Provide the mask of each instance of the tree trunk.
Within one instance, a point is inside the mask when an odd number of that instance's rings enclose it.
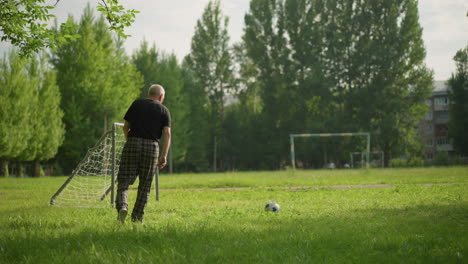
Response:
[[[8,161],[4,159],[0,159],[0,177],[7,177],[9,176],[8,165]]]
[[[14,162],[10,163],[9,170],[11,176],[16,177],[17,177],[16,169],[17,165],[16,162],[12,161]]]
[[[18,161],[18,177],[23,178],[24,178],[24,165],[23,163]]]
[[[217,162],[216,164],[217,158],[217,139],[215,135],[214,140],[214,148],[213,163],[213,170],[216,174],[217,170]]]
[[[17,174],[16,176],[21,178],[24,177],[24,165],[19,161],[18,160],[16,165],[17,169]]]
[[[33,168],[32,177],[40,177],[40,164],[39,160],[34,160],[33,163]]]
[[[382,151],[383,149],[384,157],[384,166],[387,167],[389,166],[390,162],[391,153],[389,151],[389,147],[388,147],[385,145],[384,144]]]

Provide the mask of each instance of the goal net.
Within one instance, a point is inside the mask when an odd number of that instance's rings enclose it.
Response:
[[[50,200],[50,204],[56,206],[87,207],[99,208],[106,207],[110,207],[114,201],[114,183],[117,176],[120,161],[120,157],[125,141],[122,128],[123,124],[119,123],[114,123],[111,130],[107,131],[100,139],[95,146],[90,149],[84,158],[78,165],[71,175],[59,189]]]

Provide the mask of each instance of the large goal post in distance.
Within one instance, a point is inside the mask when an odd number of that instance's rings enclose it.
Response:
[[[114,192],[120,161],[121,154],[125,141],[123,133],[123,124],[119,123],[114,123],[111,130],[107,131],[98,141],[95,146],[89,149],[86,155],[69,177],[51,198],[50,204],[56,206],[85,207],[97,208],[110,207],[114,206],[115,196]],[[155,181],[156,199],[159,200],[159,173],[157,172]]]
[[[366,168],[369,168],[369,164],[370,144],[370,133],[366,132],[362,132],[358,133],[326,133],[304,134],[290,134],[290,140],[291,160],[292,168],[296,170],[295,159],[295,155],[294,138],[299,137],[324,137],[343,136],[363,136],[367,137],[367,143],[366,147],[367,151],[366,156]]]

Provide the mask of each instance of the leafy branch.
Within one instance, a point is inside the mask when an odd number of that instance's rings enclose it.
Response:
[[[116,32],[120,36],[124,38],[131,36],[124,33],[124,29],[130,26],[134,22],[136,14],[140,12],[133,9],[127,10],[122,6],[118,2],[118,0],[102,0],[98,5],[97,10],[104,14],[106,14],[106,18],[110,25],[110,29]]]
[[[45,0],[0,0],[0,41],[6,41],[19,48],[20,55],[28,57],[36,53],[45,48],[50,48],[54,50],[64,43],[79,38],[79,35],[71,23],[65,22],[60,25],[60,30],[56,30],[50,27],[48,22],[56,16],[49,13],[61,0],[56,0],[55,5],[49,5],[45,4]],[[120,37],[127,38],[129,35],[124,34],[124,29],[130,26],[135,20],[135,15],[140,12],[132,9],[127,10],[115,0],[100,0],[97,9],[104,14],[110,25],[109,28],[117,33]]]

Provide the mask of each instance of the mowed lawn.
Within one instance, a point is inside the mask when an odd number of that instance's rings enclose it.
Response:
[[[128,223],[121,225],[117,223],[115,209],[68,208],[48,206],[50,198],[66,179],[66,177],[47,177],[35,179],[0,178],[0,263],[468,263],[468,167],[445,168],[290,171],[264,172],[241,172],[210,174],[164,174],[160,176],[160,202],[155,202],[153,189],[143,225]],[[279,213],[264,212],[263,207],[270,200],[282,205]],[[130,191],[130,208],[135,198],[136,189]],[[378,185],[373,188],[351,185]]]

